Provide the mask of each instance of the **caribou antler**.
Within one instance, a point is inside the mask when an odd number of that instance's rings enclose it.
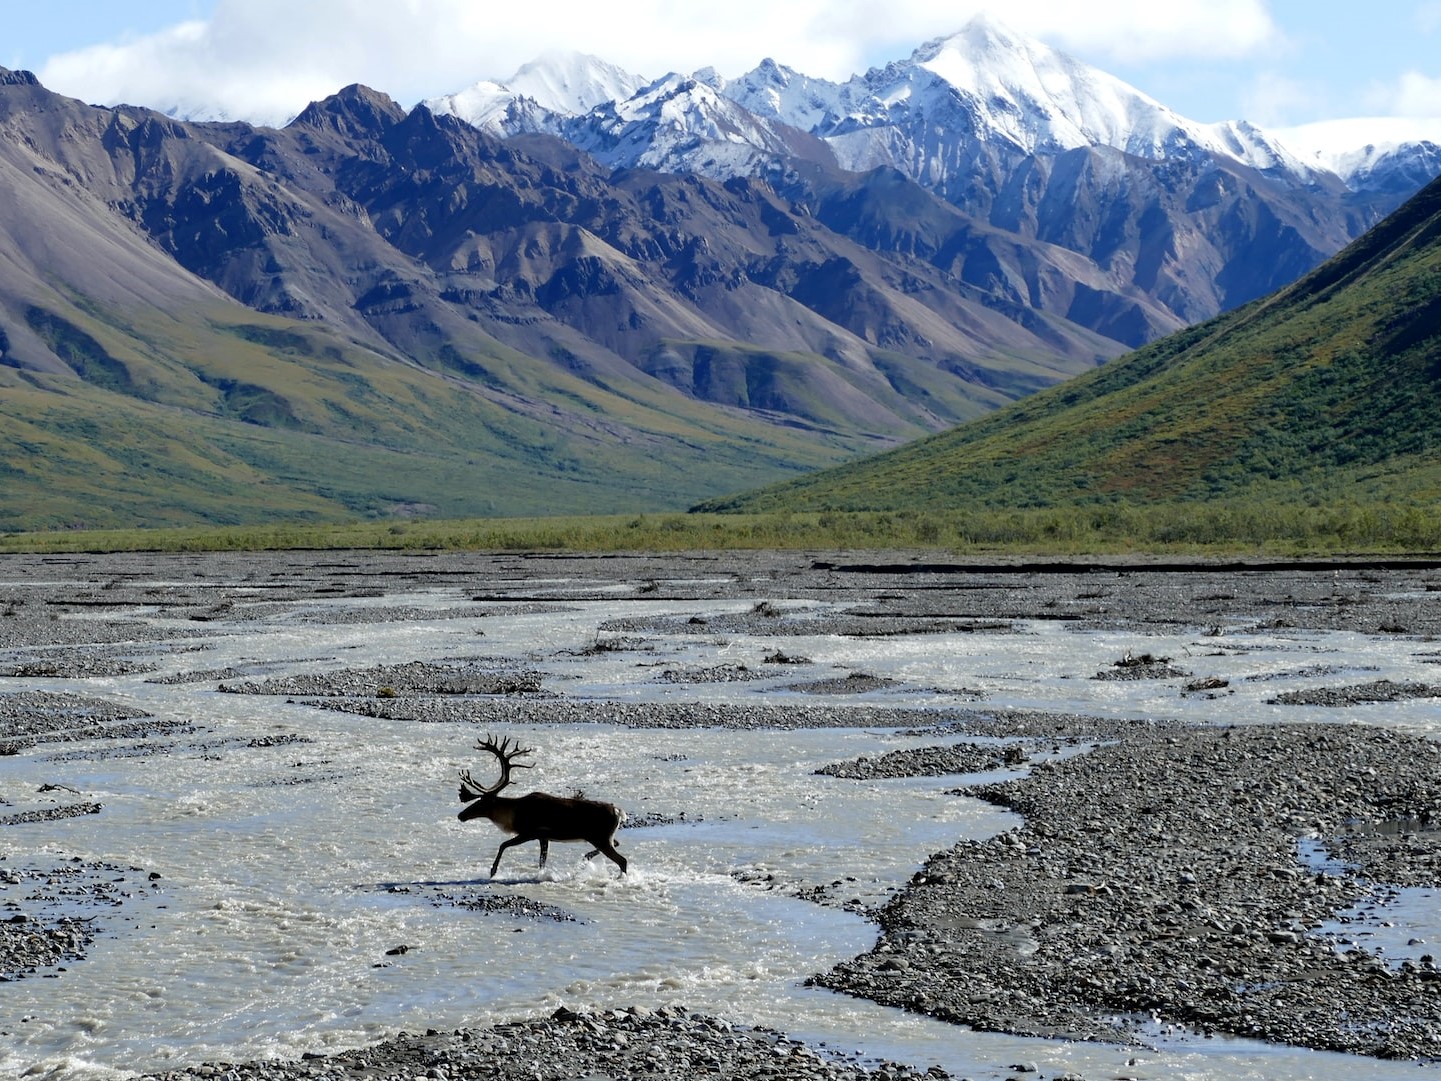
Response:
[[[474,781],[469,770],[460,770],[459,800],[466,802],[499,792],[511,783],[511,773],[512,769],[532,768],[534,764],[515,761],[520,757],[534,753],[533,749],[521,747],[517,741],[505,737],[498,742],[488,734],[485,739],[477,743],[476,749],[493,754],[500,763],[500,776],[495,785],[486,787]]]
[[[494,785],[487,787],[476,783],[468,770],[460,770],[460,799],[467,804],[456,817],[463,822],[481,818],[489,819],[504,832],[512,835],[499,846],[490,873],[493,878],[497,872],[502,855],[507,848],[534,840],[540,844],[540,868],[545,868],[550,841],[587,841],[596,849],[589,856],[603,853],[625,873],[629,862],[616,848],[615,835],[625,815],[613,804],[579,798],[559,797],[535,791],[515,799],[497,794],[510,783],[512,770],[532,766],[517,759],[534,752],[509,739],[496,740],[488,735],[475,748],[494,755],[500,763],[500,777]]]

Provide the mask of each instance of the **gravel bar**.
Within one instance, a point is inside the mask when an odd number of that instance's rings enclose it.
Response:
[[[1356,725],[1135,731],[1086,754],[1038,764],[1024,779],[967,790],[1024,815],[1024,826],[984,842],[965,842],[937,855],[881,913],[882,937],[871,952],[816,978],[823,986],[983,1029],[1081,1039],[1137,1039],[1144,1018],[1298,1045],[1390,1058],[1441,1059],[1441,970],[1431,954],[1393,966],[1373,951],[1342,949],[1316,930],[1339,909],[1387,894],[1387,884],[1441,885],[1441,746],[1424,739]],[[1298,860],[1298,838],[1310,838],[1360,871],[1304,867]]]

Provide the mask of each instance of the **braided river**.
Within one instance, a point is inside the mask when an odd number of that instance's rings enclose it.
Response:
[[[607,620],[710,619],[747,612],[753,599],[666,599],[562,576],[525,581],[526,603],[477,603],[470,588],[384,584],[364,596],[309,596],[286,603],[240,588],[203,622],[143,602],[144,576],[126,583],[136,603],[85,616],[166,630],[168,638],[107,647],[138,662],[118,674],[11,676],[0,689],[93,695],[168,723],[149,737],[43,742],[0,760],[0,811],[16,812],[89,799],[101,812],[0,828],[0,905],[46,893],[32,876],[75,867],[73,885],[26,905],[86,919],[95,937],[82,957],[0,986],[0,1076],[104,1080],[207,1061],[289,1058],[362,1044],[399,1031],[455,1028],[578,1009],[677,1003],[743,1024],[770,1026],[839,1054],[943,1067],[957,1077],[1005,1078],[1030,1065],[1043,1077],[1196,1079],[1417,1078],[1418,1067],[1154,1027],[1145,1047],[979,1033],[808,986],[807,977],[868,949],[876,935],[866,911],[881,904],[937,850],[1014,827],[1011,813],[955,791],[976,775],[858,781],[815,773],[826,764],[960,739],[880,724],[791,730],[629,727],[607,721],[607,708],[665,703],[1047,710],[1126,719],[1154,717],[1249,723],[1337,719],[1334,709],[1275,704],[1278,693],[1325,684],[1436,679],[1436,661],[1386,635],[1264,627],[1258,620],[1226,628],[1226,656],[1214,656],[1205,628],[1083,629],[1040,619],[952,633],[828,634],[826,600],[786,602],[790,619],[815,619],[816,632],[789,634],[780,645],[796,664],[765,665],[778,640],[744,633],[646,633],[634,648],[604,648]],[[224,693],[220,685],[404,663],[505,665],[531,672],[585,722],[535,724],[381,720],[285,695]],[[516,789],[582,793],[621,804],[632,823],[618,835],[630,874],[574,845],[553,845],[543,872],[533,844],[510,849],[493,883],[486,872],[502,835],[489,822],[457,822],[456,771],[487,765],[473,744],[485,732],[517,738],[536,753]],[[1408,890],[1370,929],[1395,952],[1441,939],[1435,896]],[[1178,695],[1176,681],[1095,680],[1089,676],[1141,651],[1176,659],[1193,679],[1224,674],[1228,696]],[[1348,709],[1347,719],[1441,734],[1435,698]],[[795,689],[799,682],[873,676],[866,689]],[[679,679],[665,674],[718,671],[745,678]],[[1084,752],[1060,743],[1033,758]]]

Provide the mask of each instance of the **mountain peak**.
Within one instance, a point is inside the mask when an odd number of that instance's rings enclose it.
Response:
[[[292,125],[333,130],[345,135],[370,134],[383,132],[405,118],[405,111],[388,95],[358,83],[348,86],[326,98],[310,104],[292,121]]]
[[[461,91],[428,100],[424,103],[435,113],[453,115],[480,129],[502,137],[523,132],[558,132],[565,118],[583,116],[601,105],[627,100],[648,83],[646,79],[592,55],[578,52],[550,51],[522,66],[506,81],[482,80]]]
[[[0,86],[8,85],[27,86],[36,86],[40,85],[36,76],[28,70],[11,70],[0,66]]]
[[[1441,117],[1371,118],[1326,121],[1277,130],[1274,135],[1304,162],[1340,176],[1353,190],[1384,190],[1404,194],[1437,175],[1441,162]]]
[[[866,78],[881,101],[924,100],[927,80],[936,80],[949,92],[967,100],[980,137],[1006,139],[1023,153],[1058,152],[1085,147],[1110,147],[1145,159],[1158,160],[1197,150],[1232,159],[1261,170],[1282,169],[1309,176],[1310,170],[1267,134],[1244,122],[1203,124],[1188,120],[1134,86],[1043,42],[1013,29],[993,16],[981,14],[954,34],[929,40],[916,50],[908,63],[894,64]]]
[[[1038,40],[1016,31],[999,18],[988,12],[980,12],[973,16],[958,31],[931,39],[917,49],[917,56],[952,43],[963,43],[973,51],[994,48],[1005,50],[1013,50],[1041,44]]]
[[[705,85],[718,92],[723,91],[726,84],[726,80],[715,67],[709,65],[695,71],[691,76],[695,81]]]
[[[751,71],[737,79],[720,85],[724,94],[756,115],[769,120],[777,120],[804,131],[814,131],[827,121],[841,114],[842,89],[838,84],[806,76],[768,57],[764,59]]]
[[[979,92],[987,81],[1008,77],[1013,81],[1021,78],[1026,69],[1052,70],[1082,64],[1038,39],[1017,31],[987,12],[973,17],[957,31],[924,41],[913,53],[909,62],[937,72],[954,85]]]
[[[548,51],[519,68],[503,85],[514,94],[530,98],[545,109],[559,114],[582,115],[604,102],[626,99],[647,84],[648,80],[595,56],[575,51]]]
[[[990,16],[977,16],[955,34],[925,42],[913,55],[910,64],[976,101],[988,126],[1024,149],[1068,149],[1089,145],[1107,145],[1126,150],[1138,128],[1179,127],[1180,119],[1159,103],[1127,84],[1037,40],[1011,30]],[[1149,143],[1151,132],[1141,132]]]

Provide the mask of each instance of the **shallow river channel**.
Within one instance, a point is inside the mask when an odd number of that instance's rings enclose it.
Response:
[[[725,628],[757,604],[696,580],[616,580],[540,571],[474,582],[377,576],[367,589],[285,595],[258,581],[204,580],[194,566],[159,562],[124,579],[117,604],[55,609],[56,618],[108,626],[104,650],[128,662],[98,675],[29,667],[0,681],[0,692],[80,693],[143,712],[166,727],[143,737],[46,741],[0,758],[0,813],[93,800],[100,812],[0,827],[0,901],[88,919],[94,936],[83,957],[0,985],[0,1077],[112,1078],[199,1062],[291,1057],[356,1045],[406,1029],[453,1028],[573,1010],[676,1003],[745,1024],[769,1026],[842,1055],[942,1066],[956,1077],[1050,1077],[1192,1079],[1417,1078],[1424,1068],[1158,1028],[1145,1048],[1033,1039],[968,1030],[806,985],[809,976],[870,948],[877,931],[867,912],[889,898],[935,850],[1014,827],[1011,813],[956,792],[976,775],[861,781],[816,774],[826,764],[961,739],[891,723],[812,728],[647,727],[618,723],[617,709],[675,704],[949,710],[1029,709],[1107,717],[1247,724],[1341,719],[1336,708],[1276,703],[1284,692],[1379,680],[1437,682],[1436,645],[1386,634],[1288,627],[1243,614],[1227,625],[1141,627],[1023,618],[974,627],[838,633],[831,618],[856,601],[775,595],[792,627],[784,637]],[[611,799],[626,810],[627,876],[580,845],[555,845],[542,872],[534,844],[509,850],[493,882],[486,873],[502,835],[490,822],[457,822],[456,771],[491,769],[474,744],[487,731],[536,749],[516,787]],[[442,717],[393,721],[330,708],[300,694],[232,693],[223,686],[408,663],[529,672],[541,688],[514,697],[571,711],[544,723],[506,720],[493,703],[469,720],[461,698]],[[1441,943],[1436,896],[1407,890],[1362,933],[1400,956]],[[1424,698],[1345,709],[1345,719],[1441,736],[1441,703]],[[1121,657],[1145,653],[1172,658],[1185,679],[1096,680]],[[174,587],[223,591],[227,602],[202,613],[145,600]],[[71,641],[0,651],[0,662],[75,657],[84,634]],[[75,888],[34,903],[33,873],[75,866]],[[33,566],[4,583],[11,598],[55,588]],[[1226,695],[1182,693],[1182,685],[1214,675],[1228,682]],[[1062,744],[988,779],[1017,775],[1043,757],[1086,751]]]

